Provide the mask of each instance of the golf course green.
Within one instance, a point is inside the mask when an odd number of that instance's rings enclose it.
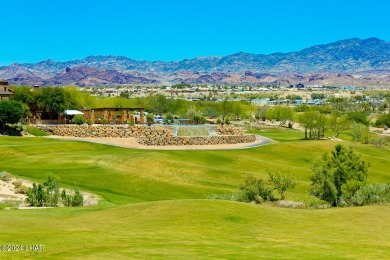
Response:
[[[43,245],[44,251],[0,251],[0,259],[27,259],[31,258],[66,259],[172,259],[210,259],[265,259],[295,258],[342,259],[387,259],[390,254],[390,205],[379,205],[360,207],[316,209],[294,209],[278,207],[270,204],[255,204],[206,199],[211,195],[236,192],[246,173],[265,178],[267,169],[288,171],[296,178],[297,184],[295,188],[286,192],[286,200],[309,202],[312,198],[308,192],[311,174],[310,165],[325,152],[330,152],[338,142],[351,147],[366,161],[370,163],[368,182],[390,183],[390,151],[366,145],[339,140],[302,140],[302,132],[290,130],[269,130],[256,133],[275,139],[275,143],[250,149],[228,150],[192,150],[174,151],[129,149],[87,142],[52,139],[41,137],[0,137],[0,170],[30,181],[43,182],[49,173],[58,176],[63,187],[91,192],[101,197],[100,205],[90,207],[19,210],[15,209],[0,210],[0,245]]]

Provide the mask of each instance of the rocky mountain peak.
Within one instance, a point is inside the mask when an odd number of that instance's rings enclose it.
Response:
[[[117,82],[132,82],[133,78],[127,75],[137,76],[144,75],[142,82],[148,82],[148,77],[153,81],[159,80],[164,83],[173,80],[191,82],[197,73],[204,78],[198,82],[212,82],[224,78],[229,78],[228,74],[236,74],[258,80],[277,76],[289,73],[308,74],[323,73],[358,73],[366,71],[390,71],[390,43],[374,37],[366,39],[353,38],[310,47],[297,52],[265,54],[254,54],[243,52],[239,52],[222,57],[218,56],[200,57],[178,61],[155,61],[135,60],[122,56],[89,56],[83,59],[60,62],[49,59],[38,63],[14,64],[7,66],[0,67],[0,77],[11,80],[18,75],[27,75],[36,81],[38,77],[44,79],[45,84],[49,84],[51,78],[56,78],[55,84],[65,84],[69,81],[62,82],[63,78],[57,75],[76,75],[72,84],[78,84],[81,75],[88,75],[93,78],[95,73],[104,84],[117,84]],[[169,79],[170,75],[180,72],[187,71],[190,78],[181,78]],[[110,81],[113,75],[119,76],[120,80]],[[223,77],[217,76],[212,73],[224,73]],[[247,75],[246,71],[253,74]]]

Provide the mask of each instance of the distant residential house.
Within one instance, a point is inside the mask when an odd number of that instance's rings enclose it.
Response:
[[[8,87],[8,82],[6,81],[0,81],[0,100],[4,100],[9,99],[12,94],[13,96],[13,92],[10,91]]]

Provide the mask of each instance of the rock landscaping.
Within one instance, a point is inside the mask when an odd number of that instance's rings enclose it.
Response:
[[[211,145],[226,144],[249,143],[254,142],[256,139],[255,135],[249,135],[244,133],[243,129],[229,125],[221,126],[214,126],[217,135],[209,136],[175,136],[172,127],[154,126],[88,126],[64,125],[55,125],[47,126],[35,126],[38,128],[53,135],[74,137],[111,138],[135,138],[139,144],[157,146],[182,145]]]

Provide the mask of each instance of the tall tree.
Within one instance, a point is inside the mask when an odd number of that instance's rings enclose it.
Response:
[[[324,115],[319,112],[312,109],[302,113],[299,118],[299,122],[305,129],[305,139],[309,139],[308,138],[307,134],[309,130],[309,138],[311,139],[315,139],[315,138],[319,139],[324,135],[326,123],[327,121],[325,115]]]
[[[329,121],[329,128],[332,129],[335,134],[336,137],[338,138],[341,133],[346,130],[347,130],[350,124],[347,117],[345,115],[341,115],[341,113],[334,112],[330,117]]]
[[[290,188],[294,188],[296,183],[292,176],[288,174],[284,174],[280,172],[267,170],[268,176],[269,174],[269,179],[270,181],[281,196],[281,200],[285,200],[285,194],[286,190]]]
[[[229,115],[233,113],[233,102],[226,99],[224,99],[224,100],[218,103],[218,111],[222,118],[222,122],[225,122],[225,118]]]
[[[4,129],[7,123],[13,124],[18,123],[23,116],[27,115],[28,111],[28,108],[24,106],[21,102],[8,100],[3,100],[5,101],[0,101],[0,128]]]
[[[37,99],[38,105],[42,111],[47,113],[52,120],[57,114],[62,112],[67,109],[76,109],[77,107],[76,102],[72,99],[71,95],[62,88],[56,87],[48,87],[39,90],[37,94]]]

